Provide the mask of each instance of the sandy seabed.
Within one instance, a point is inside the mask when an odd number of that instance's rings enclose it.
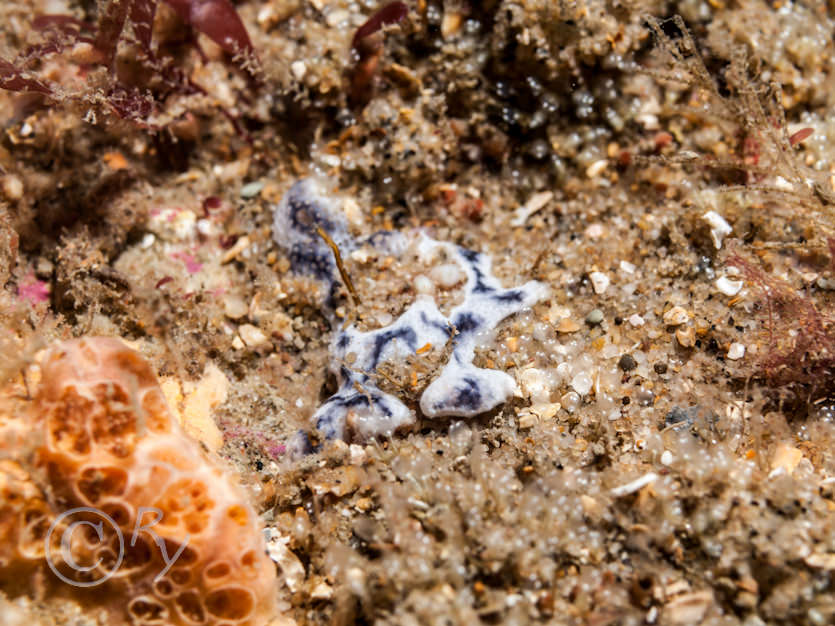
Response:
[[[381,7],[369,1],[244,0],[231,6],[248,34],[255,56],[235,55],[213,41],[210,25],[160,2],[153,24],[152,48],[177,74],[148,62],[133,14],[109,63],[90,36],[110,14],[111,3],[58,0],[0,3],[1,57],[26,72],[1,67],[0,116],[0,374],[7,393],[26,404],[25,378],[51,342],[84,336],[118,336],[148,360],[183,428],[242,486],[265,527],[266,547],[278,568],[276,624],[829,624],[835,622],[835,327],[835,222],[834,7],[824,2],[587,2],[418,0],[389,9],[382,30],[359,29]],[[493,257],[493,271],[506,288],[537,279],[550,289],[550,297],[503,322],[475,356],[475,365],[507,372],[519,386],[512,400],[477,418],[425,419],[379,440],[318,441],[317,452],[293,458],[289,444],[335,387],[328,342],[346,321],[368,331],[389,325],[423,292],[448,312],[464,298],[461,281],[443,258],[426,261],[361,246],[342,259],[358,298],[340,285],[330,311],[323,283],[297,272],[273,225],[273,209],[294,182],[310,175],[327,180],[354,237],[415,229]],[[13,563],[0,562],[0,623],[111,624],[129,618],[105,614],[91,597],[50,593],[49,569],[32,566],[30,579],[8,580]],[[413,409],[450,354],[446,346],[431,346],[378,367],[378,386]],[[37,433],[0,440],[0,462],[28,466]],[[33,15],[64,14],[88,24],[56,20],[32,29]],[[15,525],[0,517],[0,538]],[[159,623],[193,623],[178,615]],[[15,418],[0,411],[0,428]]]

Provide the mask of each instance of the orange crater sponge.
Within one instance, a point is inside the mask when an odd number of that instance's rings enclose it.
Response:
[[[276,569],[267,556],[259,521],[243,492],[222,468],[208,458],[172,417],[151,367],[139,354],[112,338],[86,338],[59,343],[42,356],[40,381],[27,415],[26,434],[8,427],[14,420],[6,415],[5,436],[0,436],[0,507],[0,586],[13,593],[26,577],[86,603],[95,603],[108,610],[114,621],[142,624],[260,625],[269,621],[276,611]],[[11,446],[19,447],[21,436],[30,444],[30,453],[16,460]]]

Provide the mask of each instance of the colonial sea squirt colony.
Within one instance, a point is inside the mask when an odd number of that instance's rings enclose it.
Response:
[[[491,410],[503,403],[516,391],[516,382],[509,374],[496,370],[477,367],[473,362],[477,348],[489,342],[497,325],[509,316],[522,311],[548,296],[548,288],[533,280],[519,287],[504,289],[492,272],[489,256],[445,242],[436,241],[420,230],[376,233],[364,239],[352,238],[339,201],[329,194],[324,181],[309,177],[294,184],[275,208],[273,230],[275,241],[289,255],[292,271],[314,277],[326,284],[325,306],[333,320],[334,297],[339,285],[339,268],[324,233],[344,255],[365,246],[397,256],[410,254],[426,264],[443,257],[459,266],[466,278],[463,301],[444,315],[432,297],[422,294],[392,323],[378,329],[363,332],[350,323],[335,334],[330,347],[330,369],[337,379],[338,389],[312,416],[311,423],[324,437],[343,439],[353,437],[362,440],[379,435],[386,436],[415,421],[415,412],[397,397],[380,389],[378,370],[383,362],[401,360],[429,346],[450,346],[449,360],[420,396],[419,406],[422,413],[431,418],[449,416],[471,417]],[[303,434],[297,443],[297,449],[305,449],[308,439]]]

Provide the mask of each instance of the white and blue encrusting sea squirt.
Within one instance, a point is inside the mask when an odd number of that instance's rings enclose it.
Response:
[[[436,241],[419,231],[378,233],[366,239],[358,240],[351,237],[339,202],[327,194],[323,183],[315,179],[304,179],[293,185],[274,210],[274,239],[289,257],[292,272],[312,276],[328,285],[326,307],[331,308],[339,283],[338,269],[331,249],[317,231],[317,225],[334,241],[344,255],[363,245],[369,245],[397,256],[413,245],[419,257],[429,257],[441,250],[466,273],[463,301],[444,316],[431,296],[421,295],[391,325],[365,333],[350,325],[338,332],[330,343],[331,368],[338,381],[338,389],[311,417],[312,424],[327,438],[346,438],[347,433],[361,441],[377,435],[389,436],[398,429],[415,422],[414,412],[396,397],[381,390],[375,382],[377,368],[384,362],[404,360],[425,345],[452,345],[450,358],[437,377],[424,391],[419,402],[421,413],[430,418],[449,416],[470,417],[493,410],[516,392],[516,381],[505,372],[477,367],[473,364],[476,349],[492,339],[493,331],[502,320],[546,298],[549,292],[544,284],[532,281],[515,288],[503,288],[493,274],[489,256],[448,243]]]

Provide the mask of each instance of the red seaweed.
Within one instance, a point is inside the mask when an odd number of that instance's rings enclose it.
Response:
[[[98,25],[93,25],[68,15],[43,15],[33,18],[32,27],[39,31],[50,31],[45,41],[29,47],[12,62],[0,58],[0,88],[21,92],[34,92],[58,98],[54,89],[47,83],[31,75],[25,68],[30,61],[61,52],[66,48],[80,42],[90,44],[99,57],[89,63],[106,66],[111,72],[113,82],[106,94],[106,101],[116,115],[150,129],[154,127],[145,121],[168,95],[175,92],[185,94],[207,92],[190,80],[173,64],[157,60],[151,47],[154,18],[158,0],[108,0],[101,10]],[[170,5],[186,24],[209,37],[230,54],[241,55],[234,61],[253,79],[257,58],[248,34],[234,7],[229,0],[162,0]],[[119,43],[123,40],[129,23],[147,65],[161,80],[155,92],[124,84],[115,71]],[[236,116],[222,109],[239,134],[250,140]]]
[[[210,38],[227,52],[234,54],[239,53],[249,54],[255,52],[249,36],[234,7],[228,0],[166,0],[167,4],[173,8],[182,20]]]
[[[95,44],[95,48],[105,57],[105,64],[108,68],[113,69],[119,40],[124,29],[132,2],[118,2],[114,1],[107,4],[99,21]]]
[[[381,38],[369,38],[387,25],[401,22],[408,14],[408,6],[402,2],[397,1],[387,4],[377,11],[357,29],[352,40],[352,48],[359,57],[351,78],[350,100],[353,104],[362,106],[367,103],[373,93],[372,82],[377,71],[382,51],[382,43]]]
[[[227,236],[225,235],[219,235],[219,244],[221,248],[225,250],[231,248],[238,240],[239,236],[235,234]]]
[[[361,40],[379,31],[383,26],[397,23],[403,20],[408,14],[408,6],[404,3],[400,1],[395,1],[387,4],[377,11],[357,29],[352,40],[352,46],[355,50]]]
[[[790,136],[789,139],[790,145],[794,146],[802,142],[810,136],[813,132],[813,128],[803,128]]]
[[[134,0],[130,12],[130,19],[137,39],[144,52],[151,58],[154,58],[151,47],[152,29],[157,4],[156,0]]]
[[[766,347],[759,358],[759,366],[766,380],[775,387],[804,387],[813,394],[831,393],[835,368],[835,321],[828,312],[820,310],[809,295],[798,292],[786,281],[766,272],[760,265],[732,248],[726,259],[726,263],[739,269],[744,279],[758,289],[766,311]],[[835,270],[835,240],[829,238],[828,245],[831,255],[830,264]]]
[[[24,279],[18,287],[17,292],[18,297],[34,305],[40,303],[49,301],[50,291],[49,285],[45,282],[37,279],[32,271]]]
[[[220,207],[222,202],[220,198],[216,196],[209,196],[202,201],[203,216],[207,219],[210,215],[210,210],[216,209]]]
[[[12,91],[23,92],[25,91],[41,93],[45,95],[53,95],[53,90],[48,85],[37,79],[26,76],[24,71],[4,59],[0,59],[0,88]]]

